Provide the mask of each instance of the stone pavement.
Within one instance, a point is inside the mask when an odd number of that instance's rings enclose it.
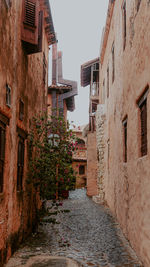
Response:
[[[70,198],[64,201],[63,207],[59,207],[62,209],[70,210],[70,212],[58,214],[57,219],[60,223],[53,225],[49,223],[40,226],[37,234],[29,238],[26,242],[15,254],[9,261],[6,267],[32,266],[33,267],[50,267],[48,266],[61,267],[68,266],[73,267],[77,266],[110,267],[138,267],[142,266],[138,261],[135,254],[123,236],[118,225],[110,213],[109,209],[101,205],[95,203],[86,196],[86,190],[77,190],[70,193]],[[54,258],[49,258],[49,256],[53,256]],[[75,261],[69,261],[69,259]]]

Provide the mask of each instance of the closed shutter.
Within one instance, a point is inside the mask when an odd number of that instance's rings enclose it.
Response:
[[[141,106],[140,108],[141,114],[141,155],[143,156],[147,154],[147,101],[145,100]]]
[[[38,30],[39,12],[39,4],[38,0],[23,0],[22,15],[22,36],[21,36],[23,41],[36,45],[38,45]]]

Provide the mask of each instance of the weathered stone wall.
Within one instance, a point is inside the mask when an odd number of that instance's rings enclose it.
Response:
[[[105,199],[104,179],[104,177],[106,170],[106,165],[107,167],[105,156],[105,148],[106,144],[105,135],[106,122],[105,105],[100,104],[100,105],[97,106],[96,119],[96,130],[97,148],[98,167],[98,194],[100,198],[100,199],[102,203]]]
[[[96,140],[96,131],[94,132],[89,132],[87,136],[87,195],[90,196],[96,196],[98,193],[97,176],[97,157]]]
[[[150,111],[150,92],[147,97],[147,125],[148,153],[144,157],[140,157],[140,113],[137,102],[144,91],[145,87],[150,84],[150,49],[149,45],[150,41],[150,3],[146,0],[142,0],[138,11],[136,5],[137,1],[126,0],[127,25],[126,36],[126,42],[125,49],[123,49],[123,30],[122,1],[116,0],[113,13],[108,36],[104,57],[100,70],[100,86],[101,90],[100,103],[105,103],[106,107],[105,155],[107,167],[107,172],[105,172],[104,179],[105,199],[113,212],[117,217],[122,229],[146,267],[150,267],[150,200],[149,196],[150,188],[150,184],[149,180],[150,176],[150,139],[150,121],[149,117]],[[127,162],[124,162],[124,150],[123,127],[122,123],[126,115],[128,119],[127,130]],[[105,86],[105,99],[102,101],[102,96],[103,80],[107,86],[107,69],[109,65],[109,97],[107,97],[107,89]],[[112,49],[113,41],[115,50],[115,78],[113,83],[112,79]]]
[[[33,219],[35,215],[35,204],[36,200],[32,194],[28,195],[28,187],[26,183],[28,168],[28,143],[26,138],[25,143],[24,167],[23,180],[23,190],[18,192],[17,189],[17,168],[18,146],[19,137],[17,127],[28,135],[30,122],[31,118],[44,108],[46,108],[47,82],[43,84],[43,53],[44,51],[48,65],[48,53],[49,49],[45,33],[43,30],[43,52],[28,56],[22,47],[21,36],[22,1],[15,0],[11,2],[11,6],[7,8],[5,0],[0,2],[0,89],[0,114],[4,114],[9,119],[9,123],[6,127],[5,163],[4,168],[4,186],[3,193],[0,193],[0,267],[6,261],[15,250],[22,238],[27,235],[32,228]],[[11,105],[9,108],[6,104],[6,83],[11,87]],[[24,103],[24,118],[21,122],[19,118],[19,102],[20,98]]]

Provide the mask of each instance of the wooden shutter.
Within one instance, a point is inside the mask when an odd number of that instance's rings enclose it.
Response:
[[[39,4],[38,0],[23,0],[22,15],[22,41],[35,45],[38,45],[38,30],[39,12]]]
[[[143,156],[147,154],[147,102],[146,99],[140,107],[141,115],[141,155]]]

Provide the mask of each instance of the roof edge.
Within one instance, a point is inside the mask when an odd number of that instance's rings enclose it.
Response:
[[[106,22],[104,30],[104,33],[102,45],[100,53],[100,63],[103,64],[105,53],[106,48],[108,39],[109,32],[112,19],[114,9],[115,1],[116,0],[109,0],[109,2],[107,14]]]

